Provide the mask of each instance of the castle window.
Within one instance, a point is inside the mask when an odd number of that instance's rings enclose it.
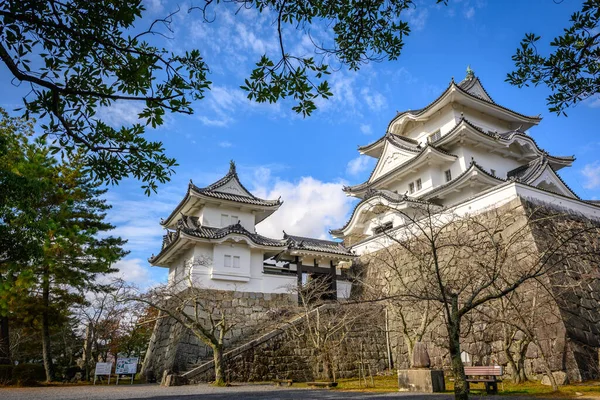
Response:
[[[414,182],[411,182],[409,185],[409,193],[411,194],[415,192],[415,186]]]
[[[229,225],[229,220],[230,222],[229,215],[227,214],[221,214],[221,227],[225,227]]]
[[[416,180],[416,190],[418,191],[422,189],[422,182],[420,178]]]
[[[224,258],[224,267],[229,268],[233,267],[232,266],[232,256],[230,255],[225,255]]]
[[[393,226],[393,222],[391,221],[387,221],[389,222],[386,222],[381,225],[374,228],[373,231],[374,234],[378,234],[388,230],[392,228]]]
[[[428,139],[429,143],[432,143],[440,139],[441,137],[441,132],[442,131],[438,130],[436,131],[430,135],[429,135]]]
[[[240,257],[238,256],[233,256],[233,268],[240,268]]]
[[[237,224],[239,221],[239,217],[237,216],[232,215],[231,218],[231,224]]]
[[[451,170],[449,169],[444,172],[445,176],[446,182],[450,182],[452,179]]]

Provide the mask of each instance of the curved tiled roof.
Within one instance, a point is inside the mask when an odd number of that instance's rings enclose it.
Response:
[[[412,198],[405,195],[401,195],[395,192],[388,190],[375,190],[371,189],[367,191],[364,197],[355,207],[350,217],[347,221],[342,228],[329,230],[331,234],[339,235],[343,234],[342,230],[344,230],[348,227],[355,215],[358,208],[370,199],[378,196],[384,198],[392,203],[399,204],[405,202],[416,203],[422,205],[431,205],[435,206],[435,204],[415,198]]]
[[[492,103],[496,104],[485,88],[482,84],[478,77],[471,78],[469,79],[468,77],[461,81],[458,85],[458,86],[467,91],[471,90],[478,82],[480,86],[480,87],[491,101]],[[474,94],[475,93],[469,93],[474,96],[479,97]]]
[[[368,151],[384,141],[388,141],[398,147],[408,151],[415,152],[419,152],[421,149],[419,142],[413,139],[396,135],[390,133],[386,133],[386,134],[374,142],[371,143],[364,146],[359,146],[357,150],[364,152]]]
[[[267,200],[261,199],[251,194],[240,181],[236,171],[235,163],[231,160],[229,172],[223,177],[214,183],[206,187],[202,188],[197,186],[190,180],[186,194],[166,219],[162,220],[161,223],[163,225],[179,213],[181,208],[189,198],[191,192],[201,195],[221,200],[229,201],[264,207],[268,207],[274,209],[278,208],[283,202],[279,199],[275,200]],[[217,190],[234,179],[238,185],[242,188],[245,193],[244,195],[229,193]]]
[[[199,187],[190,182],[190,189],[199,194],[223,200],[233,201],[262,206],[279,207],[282,203],[280,199],[274,200],[268,200],[260,199],[249,192],[240,181],[236,171],[235,163],[231,160],[229,172],[222,178],[209,186],[202,188]],[[222,187],[234,179],[238,185],[244,190],[245,194],[241,195],[220,191],[218,189]]]
[[[494,102],[475,95],[471,93],[466,89],[467,83],[462,82],[458,85],[452,80],[446,89],[433,101],[423,108],[415,110],[408,110],[397,114],[390,122],[387,129],[389,131],[392,124],[398,119],[406,115],[419,116],[433,107],[443,98],[452,87],[456,88],[461,92],[470,97],[477,100],[482,101],[488,104],[526,119],[539,121],[542,118],[538,116],[527,116],[511,109],[500,105]],[[473,81],[478,81],[486,94],[487,92],[479,80],[479,78],[474,78]],[[472,85],[468,85],[469,89],[473,86]]]
[[[476,169],[477,171],[482,173],[487,176],[497,180],[497,181],[502,182],[506,181],[506,180],[498,177],[489,173],[482,168],[479,164],[472,160],[469,167],[465,171],[455,178],[446,183],[439,186],[432,190],[421,195],[420,198],[428,197],[432,194],[438,193],[444,189],[455,184]]]
[[[543,155],[528,163],[512,170],[507,173],[508,177],[529,185],[543,173],[548,167],[552,172],[569,191],[575,198],[580,199],[578,196],[551,166],[546,156]]]
[[[372,182],[369,182],[372,178],[377,168],[375,167],[371,173],[367,181],[357,185],[351,186],[344,186],[343,191],[346,192],[358,191],[369,188],[369,187],[396,172],[401,169],[405,168],[420,159],[427,149],[432,149],[436,152],[457,158],[457,156],[453,154],[447,152],[430,144],[428,144],[421,149],[418,155],[410,159],[395,167],[381,176],[376,179]]]
[[[284,230],[284,240],[287,240],[289,250],[300,250],[329,253],[355,257],[355,254],[345,247],[340,242],[325,240],[311,238],[299,236],[289,235]]]
[[[471,122],[462,115],[459,121],[450,131],[431,144],[439,146],[439,143],[447,140],[450,135],[457,131],[462,122],[483,135],[493,139],[506,141],[510,141],[516,136],[517,136],[523,139],[531,141],[532,143],[540,153],[545,154],[549,159],[554,160],[560,163],[566,163],[573,162],[576,158],[573,156],[553,156],[549,155],[542,149],[538,145],[534,138],[519,130],[515,130],[499,133],[487,132],[480,127]]]

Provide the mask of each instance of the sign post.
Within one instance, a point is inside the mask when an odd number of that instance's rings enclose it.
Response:
[[[102,380],[102,376],[108,376],[108,384],[110,384],[110,379],[112,367],[112,362],[97,362],[96,365],[94,375],[94,386],[96,383],[96,381],[99,376],[100,380],[101,382]]]
[[[118,358],[115,371],[117,378],[116,384],[118,385],[120,375],[132,375],[131,380],[131,384],[133,384],[134,378],[137,372],[138,357],[134,358]]]

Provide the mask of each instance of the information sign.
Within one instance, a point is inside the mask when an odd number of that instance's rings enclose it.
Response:
[[[108,384],[110,384],[110,378],[112,367],[112,363],[110,362],[97,362],[96,365],[94,376],[94,384],[95,384],[98,377],[104,376],[108,376]]]
[[[120,375],[132,375],[131,379],[131,383],[133,383],[134,378],[137,371],[138,358],[118,358],[117,361],[115,372],[117,376],[117,380],[116,384],[118,384]]]

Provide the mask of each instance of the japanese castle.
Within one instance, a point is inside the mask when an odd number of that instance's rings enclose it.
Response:
[[[444,92],[426,107],[398,113],[390,122],[384,135],[373,143],[358,148],[360,154],[376,158],[376,165],[367,181],[344,189],[347,194],[360,199],[349,220],[342,228],[330,231],[333,236],[339,238],[359,255],[370,253],[391,244],[389,238],[394,230],[400,232],[405,223],[398,210],[415,215],[425,206],[464,214],[499,206],[517,197],[530,198],[572,210],[594,218],[600,218],[600,208],[593,202],[582,201],[565,183],[557,173],[560,169],[570,166],[575,160],[573,156],[553,156],[541,149],[527,131],[541,121],[540,116],[527,116],[496,103],[484,88],[479,78],[468,67],[466,78],[459,83],[452,81]]]
[[[253,196],[240,181],[233,160],[228,173],[218,181],[204,188],[197,187],[190,181],[187,192],[182,200],[161,224],[167,231],[163,238],[162,249],[159,254],[148,259],[152,265],[169,269],[169,284],[187,284],[190,280],[195,285],[208,289],[263,293],[284,293],[309,279],[320,277],[328,279],[331,297],[345,298],[349,296],[350,283],[343,279],[343,271],[356,256],[339,242],[289,235],[283,232],[283,239],[268,238],[257,233],[255,227],[275,212],[284,203],[280,200],[266,200]]]

